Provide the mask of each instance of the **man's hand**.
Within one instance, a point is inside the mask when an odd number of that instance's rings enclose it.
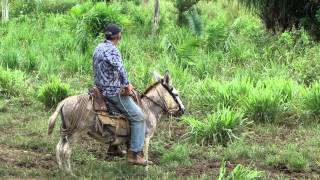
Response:
[[[135,88],[131,85],[133,84],[129,84],[127,87],[122,90],[121,95],[124,96],[128,96],[132,94],[132,90]]]

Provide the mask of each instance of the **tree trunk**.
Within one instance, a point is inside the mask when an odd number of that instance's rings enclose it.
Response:
[[[7,22],[9,19],[9,9],[8,0],[2,0],[2,22]]]
[[[155,0],[154,3],[154,13],[153,17],[152,30],[152,35],[156,35],[158,29],[160,18],[160,13],[159,0]]]

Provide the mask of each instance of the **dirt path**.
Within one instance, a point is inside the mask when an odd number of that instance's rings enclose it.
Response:
[[[51,168],[56,166],[53,155],[49,154],[42,154],[38,152],[35,152],[22,149],[18,149],[13,147],[7,146],[9,145],[0,144],[0,163],[3,166],[15,167],[21,169],[29,169],[34,168],[39,169],[48,170]]]

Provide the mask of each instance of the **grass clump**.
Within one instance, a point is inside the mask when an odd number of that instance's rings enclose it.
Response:
[[[251,180],[262,179],[264,176],[264,172],[255,170],[253,170],[240,164],[239,164],[232,170],[228,176],[227,176],[226,172],[225,163],[224,160],[221,164],[219,178],[218,176],[218,180],[226,180],[224,179],[231,180]]]
[[[250,96],[247,105],[246,115],[252,119],[253,120],[259,122],[274,122],[277,116],[280,111],[281,101],[282,103],[280,96],[276,93],[270,89],[264,88],[257,88],[252,92],[252,96]]]
[[[319,107],[320,101],[320,86],[319,82],[315,83],[314,83],[311,88],[310,87],[306,94],[304,98],[304,104],[306,111],[307,111],[312,115],[318,117],[320,116],[320,105]]]
[[[190,152],[188,146],[184,144],[177,144],[171,148],[166,152],[164,154],[162,158],[162,162],[165,163],[176,162],[180,164],[189,164],[190,162],[190,157],[189,159]]]
[[[243,127],[247,124],[244,118],[243,119],[244,113],[237,111],[235,111],[225,108],[222,109],[213,114],[210,114],[202,120],[199,120],[192,117],[185,117],[184,122],[189,125],[190,129],[190,133],[194,139],[202,144],[219,144],[226,145],[230,141],[237,137]]]
[[[0,96],[4,96],[8,97],[15,96],[23,95],[26,89],[25,82],[26,77],[24,73],[18,70],[6,70],[0,67]]]
[[[1,49],[0,54],[0,65],[2,65],[3,67],[12,68],[10,69],[15,69],[19,67],[18,56],[18,51],[11,48],[3,48],[5,49]]]
[[[41,102],[47,107],[49,108],[54,106],[58,104],[58,102],[71,95],[72,93],[72,92],[69,85],[62,83],[59,80],[55,79],[50,82],[45,84],[40,87],[38,97]]]
[[[295,146],[289,145],[289,146],[279,153],[274,155],[270,155],[266,157],[266,163],[277,168],[286,168],[290,170],[290,171],[299,172],[304,171],[308,168],[309,164],[308,160],[304,156],[302,153],[297,151],[297,146]]]

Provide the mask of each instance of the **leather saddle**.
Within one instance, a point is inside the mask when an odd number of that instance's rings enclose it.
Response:
[[[90,99],[92,100],[93,106],[93,110],[96,112],[107,112],[111,115],[121,114],[112,104],[111,102],[110,102],[105,98],[103,96],[100,89],[97,87],[95,86],[89,90]],[[133,90],[130,96],[131,96],[136,104],[141,107],[142,106],[140,93],[138,92],[139,91]]]

